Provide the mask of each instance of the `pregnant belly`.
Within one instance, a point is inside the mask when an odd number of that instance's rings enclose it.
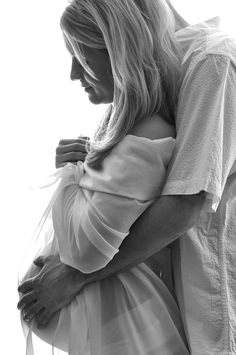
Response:
[[[141,349],[158,348],[164,343],[172,342],[184,345],[182,325],[178,308],[172,296],[162,281],[144,263],[129,271],[107,279],[87,285],[82,291],[70,304],[54,314],[46,328],[39,330],[33,320],[29,325],[30,330],[39,338],[50,345],[72,354],[86,354],[91,346],[101,348],[103,355],[130,354],[147,355],[143,350],[137,353],[134,340],[139,338]],[[183,350],[180,354],[187,354]],[[156,336],[160,333],[160,338]]]

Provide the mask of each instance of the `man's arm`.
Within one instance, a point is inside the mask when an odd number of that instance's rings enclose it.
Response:
[[[20,286],[19,291],[24,294],[19,303],[19,307],[25,314],[26,319],[30,320],[36,316],[37,323],[43,327],[47,324],[51,317],[55,312],[71,302],[74,297],[80,292],[82,288],[88,284],[128,270],[142,262],[179,237],[193,226],[196,222],[204,202],[204,192],[197,195],[185,196],[162,196],[142,214],[132,227],[130,234],[126,237],[121,246],[119,251],[108,265],[104,268],[90,274],[84,274],[77,270],[60,262],[58,257],[39,258],[35,263],[42,267],[40,273],[35,277],[25,282]]]
[[[205,200],[205,194],[202,192],[196,195],[186,196],[162,196],[142,214],[132,227],[130,233],[125,239],[120,247],[119,251],[106,267],[90,274],[85,275],[85,284],[103,279],[108,277],[128,270],[149,258],[150,257],[182,235],[196,223]]]

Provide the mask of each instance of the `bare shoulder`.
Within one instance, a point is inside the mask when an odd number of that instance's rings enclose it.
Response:
[[[170,137],[174,137],[176,136],[175,129],[173,126],[168,123],[159,115],[155,115],[151,117],[144,120],[143,120],[135,126],[131,133],[131,134],[136,136],[141,137],[147,138],[152,140],[165,138]]]

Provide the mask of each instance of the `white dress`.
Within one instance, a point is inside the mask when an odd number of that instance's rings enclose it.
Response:
[[[127,135],[104,160],[102,170],[96,171],[88,167],[85,163],[69,164],[58,170],[60,182],[44,216],[43,225],[39,234],[38,243],[44,246],[36,254],[59,254],[61,261],[85,273],[91,273],[104,267],[119,251],[119,246],[128,234],[131,226],[160,193],[166,177],[166,170],[176,141],[171,137],[155,140]],[[183,328],[178,307],[167,286],[145,262],[128,271],[88,285],[81,291],[69,305],[63,308],[55,314],[45,329],[38,330],[33,320],[29,325],[22,320],[23,327],[27,341],[27,354],[111,355],[184,355],[188,354]],[[165,250],[160,254],[160,261],[166,255]],[[29,271],[27,277],[34,271]],[[158,253],[156,259],[158,265]],[[43,345],[39,344],[43,339]]]

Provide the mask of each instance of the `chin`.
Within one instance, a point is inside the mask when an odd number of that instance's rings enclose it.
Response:
[[[108,104],[114,101],[107,98],[100,97],[96,95],[91,94],[90,96],[89,94],[89,98],[90,102],[96,105],[103,104]]]
[[[96,98],[92,96],[89,96],[89,101],[94,104],[97,105],[103,103],[101,99]]]

